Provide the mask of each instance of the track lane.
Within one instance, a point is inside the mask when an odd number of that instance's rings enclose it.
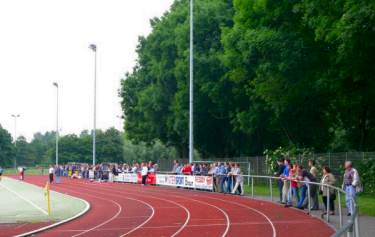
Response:
[[[180,229],[181,231],[174,235],[179,237],[202,236],[222,236],[225,232],[228,226],[228,222],[224,214],[220,211],[211,206],[217,207],[226,213],[230,222],[230,227],[225,236],[249,236],[250,232],[252,236],[273,236],[273,231],[269,221],[265,217],[271,221],[276,231],[278,237],[295,237],[303,235],[307,237],[320,236],[328,236],[334,232],[328,226],[318,219],[312,218],[304,213],[291,209],[284,208],[278,205],[263,201],[236,196],[213,193],[179,189],[149,186],[145,187],[129,184],[105,183],[95,184],[80,180],[74,180],[73,184],[69,183],[69,187],[78,185],[73,189],[78,189],[80,193],[88,193],[98,196],[98,192],[105,197],[119,201],[123,199],[116,196],[135,198],[150,201],[151,197],[162,199],[162,198],[171,200],[185,207],[190,213],[190,220],[186,222],[186,215],[181,214],[181,208],[177,208],[180,214],[176,210],[176,206],[162,201],[157,204],[158,208],[157,212],[162,212],[160,216],[156,216],[153,220],[126,236],[170,236]],[[136,218],[140,218],[144,221],[147,215],[133,211],[129,215],[123,216],[119,216],[109,223],[87,233],[87,236],[108,236],[102,234],[115,232],[119,236],[134,228],[123,225],[121,220],[133,220],[132,217]],[[64,224],[65,233],[71,233],[63,236],[71,236],[83,230],[83,228],[68,228]],[[165,214],[173,217],[164,222],[154,221]],[[77,222],[86,218],[86,216],[82,216]],[[208,203],[213,206],[205,205],[204,203]],[[61,236],[59,235],[45,235],[48,236]],[[141,224],[140,219],[136,223]],[[110,191],[115,192],[109,195]],[[184,228],[180,228],[186,223]]]

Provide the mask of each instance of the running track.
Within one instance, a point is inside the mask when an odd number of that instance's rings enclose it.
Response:
[[[86,200],[92,205],[89,212],[76,220],[62,225],[37,235],[49,237],[56,236],[80,236],[84,237],[91,236],[97,237],[101,236],[110,237],[115,236],[146,237],[151,236],[156,237],[160,236],[167,237],[198,237],[202,236],[213,237],[223,237],[228,236],[240,237],[244,236],[279,237],[301,237],[330,236],[334,231],[320,220],[311,217],[300,211],[283,207],[272,203],[236,196],[171,188],[148,186],[143,187],[134,184],[99,183],[82,180],[74,180],[64,179],[63,183],[51,185],[53,190],[81,198]],[[14,226],[0,226],[0,236],[9,236],[26,232],[41,226],[40,223]],[[29,176],[27,181],[40,186],[44,186],[47,176]]]

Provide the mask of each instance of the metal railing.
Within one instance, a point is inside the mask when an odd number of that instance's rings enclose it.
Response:
[[[327,204],[325,221],[328,223],[330,222],[330,207],[331,189],[335,193],[338,199],[339,225],[335,233],[330,237],[342,237],[345,233],[349,237],[360,237],[359,230],[359,223],[358,216],[359,218],[358,208],[356,200],[352,200],[353,202],[354,210],[350,217],[344,225],[343,221],[343,213],[341,205],[341,195],[346,195],[345,191],[340,188],[331,185],[314,182],[295,180],[286,179],[289,183],[291,185],[290,181],[294,181],[303,185],[307,185],[307,197],[306,195],[307,203],[307,208],[309,215],[311,212],[311,185],[316,185],[319,189],[324,186],[327,190]],[[273,181],[277,182],[281,178],[272,176],[250,175],[242,175],[250,180],[251,197],[255,197],[254,179],[261,179],[265,180],[269,185],[269,190],[270,200],[273,201]],[[288,192],[291,192],[291,187],[290,187]]]

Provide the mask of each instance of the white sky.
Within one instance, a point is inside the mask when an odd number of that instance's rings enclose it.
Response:
[[[105,129],[114,126],[119,129],[123,127],[117,115],[121,115],[120,99],[117,95],[121,77],[135,65],[136,56],[135,51],[139,35],[147,35],[150,31],[149,20],[156,16],[160,16],[168,9],[174,0],[0,0],[0,124],[13,134],[14,130],[14,121],[10,114],[19,113],[21,116],[17,123],[17,135],[24,135],[30,140],[35,132],[43,132],[55,129],[56,90],[52,84],[55,80],[60,86],[60,128],[62,134],[77,133],[84,129],[91,129],[93,125],[93,52],[87,47],[91,43],[96,43],[98,48],[97,116],[97,128]]]

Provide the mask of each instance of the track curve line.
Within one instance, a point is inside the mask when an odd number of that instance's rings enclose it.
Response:
[[[185,221],[183,225],[173,234],[172,233],[171,237],[175,237],[176,236],[185,228],[190,220],[190,211],[184,206],[176,202],[164,198],[149,196],[145,198],[148,198],[155,199],[168,202],[173,204],[183,209],[185,212],[187,216]],[[115,195],[112,193],[124,194],[124,192],[120,192],[117,190],[107,189],[104,187],[100,186],[99,189],[105,190],[107,191],[111,191],[111,193],[109,195],[115,196],[119,198],[123,198],[125,197],[119,195]],[[130,231],[120,236],[121,237],[123,237],[131,233],[132,233],[143,226],[143,225],[147,223],[146,221],[145,223]],[[79,184],[79,186],[88,191],[99,193],[92,190],[85,188],[87,187]],[[127,194],[135,196],[140,196],[144,197],[144,195],[126,192]],[[153,217],[154,213],[154,211],[152,214]],[[93,185],[96,186],[97,188],[97,185]]]
[[[264,217],[270,225],[272,229],[272,237],[276,237],[277,236],[277,232],[275,227],[271,219],[264,213],[259,210],[256,209],[245,205],[240,203],[234,202],[227,199],[223,200],[218,198],[210,197],[207,195],[204,197],[210,199],[214,200],[218,200],[218,201],[230,203],[247,209],[257,213],[258,214]],[[169,193],[180,195],[182,194],[182,192],[170,191],[168,190]],[[159,194],[159,192],[151,190],[148,190],[148,192],[153,193]],[[184,197],[182,198],[186,198],[188,197]]]
[[[231,224],[229,216],[224,210],[219,207],[209,203],[191,198],[184,197],[176,195],[171,195],[173,196],[184,199],[189,200],[200,203],[204,205],[210,206],[220,211],[224,216],[226,220],[226,228],[224,232],[221,236],[221,237],[225,237],[228,234],[230,227]],[[126,193],[131,195],[142,196],[142,194],[136,194],[132,192],[128,192],[125,190],[121,190],[125,192],[122,192],[118,190],[114,190],[110,188],[100,187],[104,190],[111,191],[112,193],[114,192],[123,194]],[[170,202],[174,202],[163,198],[150,197],[148,198],[152,198],[161,199]],[[153,192],[149,190],[145,191],[148,192],[155,194],[159,194],[161,193],[155,192]],[[178,233],[182,231],[182,229],[178,232]],[[177,235],[175,235],[170,236],[173,237]],[[175,204],[179,205],[178,203]],[[186,208],[185,209],[188,211]],[[187,222],[185,225],[186,226]]]
[[[119,208],[119,210],[114,216],[98,225],[94,227],[84,231],[78,234],[72,236],[72,237],[76,237],[86,233],[94,230],[110,222],[118,217],[122,210],[122,208],[120,204],[112,200],[109,200],[109,201],[116,204]],[[144,201],[132,198],[124,197],[120,197],[123,199],[131,200],[139,202],[147,206],[151,209],[151,214],[146,221],[145,221],[133,229],[139,229],[149,221],[151,220],[154,215],[155,211],[153,207],[148,203]],[[89,196],[103,200],[108,201],[108,200],[108,199],[96,196],[86,193],[84,194],[88,196]],[[79,192],[70,190],[71,189],[65,188],[60,186],[59,188],[67,190],[71,191],[69,192],[78,193],[79,195]],[[132,230],[127,233],[128,234],[136,230]],[[121,235],[124,236],[126,235]]]

